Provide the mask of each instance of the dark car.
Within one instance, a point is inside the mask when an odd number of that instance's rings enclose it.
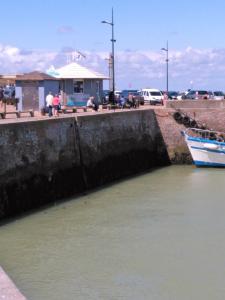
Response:
[[[127,100],[128,100],[129,95],[132,94],[135,100],[138,101],[139,104],[144,105],[144,97],[140,94],[138,90],[122,90],[121,95],[122,96]]]
[[[168,94],[168,99],[171,100],[176,100],[178,95],[179,95],[179,93],[175,91],[169,91]]]

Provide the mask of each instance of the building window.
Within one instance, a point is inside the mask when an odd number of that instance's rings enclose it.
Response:
[[[74,80],[74,86],[73,84],[74,88],[74,93],[83,93],[83,81],[78,81]]]

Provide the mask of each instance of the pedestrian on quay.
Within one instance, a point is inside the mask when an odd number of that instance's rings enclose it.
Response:
[[[89,97],[89,98],[86,105],[88,108],[92,108],[94,111],[98,111],[99,107],[99,104],[97,98],[96,100],[94,96],[93,96]]]
[[[93,96],[89,97],[86,105],[87,108],[92,108],[93,110],[94,105],[93,101],[93,97],[91,97]]]
[[[134,99],[135,101],[133,94],[131,93],[129,93],[128,97],[128,101],[127,102],[130,107],[135,107]]]
[[[2,86],[0,86],[0,107],[3,107],[3,102],[4,94],[4,90]]]
[[[122,94],[121,97],[119,99],[119,107],[121,108],[125,108],[126,104],[126,100],[124,96]]]
[[[58,94],[55,94],[55,97],[53,99],[53,103],[52,101],[53,105],[53,115],[55,116],[59,116],[59,110],[60,100]]]
[[[166,105],[167,100],[168,102],[168,97],[167,92],[164,92],[163,97],[162,103],[165,107]]]
[[[48,114],[50,118],[53,114],[52,115],[53,101],[53,96],[50,90],[48,94],[46,97],[46,107],[48,107]]]
[[[96,112],[97,110],[98,112],[99,106],[98,100],[94,97],[93,98],[93,108]]]

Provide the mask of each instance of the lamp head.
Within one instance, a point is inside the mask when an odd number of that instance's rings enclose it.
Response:
[[[106,24],[108,24],[112,26],[114,24],[110,22],[103,20],[105,21],[101,21],[101,23]]]

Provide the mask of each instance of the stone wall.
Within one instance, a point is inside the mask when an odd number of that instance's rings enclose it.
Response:
[[[173,114],[177,109],[157,107],[144,109],[106,113],[87,113],[73,117],[68,116],[60,118],[56,118],[26,122],[9,123],[0,125],[0,219],[17,214],[54,201],[72,196],[113,181],[148,170],[154,167],[171,164],[192,164],[192,159],[181,132],[186,127],[174,121]],[[181,111],[197,121],[206,124],[208,128],[225,132],[225,109],[205,109],[197,108],[185,109],[184,107]]]
[[[185,126],[177,123],[174,119],[173,116],[175,110],[164,109],[162,110],[155,110],[156,117],[161,131],[163,136],[163,139],[165,143],[171,164],[190,164],[192,163],[192,159],[190,153],[182,135],[181,134],[181,130],[185,130]]]
[[[175,109],[155,109],[155,112],[158,123],[163,136],[171,163],[176,164],[192,164],[192,159],[181,132],[187,128],[183,125],[178,123],[174,120],[173,115],[177,110]],[[182,113],[186,114],[193,119],[195,119],[198,123],[203,124],[209,129],[218,131],[225,132],[225,109],[213,108],[205,108],[193,107],[189,109],[187,108],[178,108]],[[216,102],[221,102],[220,100]],[[186,100],[183,101],[186,102]],[[202,100],[207,101],[208,100]]]
[[[4,124],[0,125],[0,218],[11,216],[65,197],[71,196],[114,180],[148,170],[152,167],[169,164],[169,160],[163,139],[153,109],[90,115],[42,120]]]
[[[166,108],[183,109],[224,109],[225,107],[225,100],[172,100],[170,101],[166,101]]]
[[[67,118],[62,120],[56,119],[42,121],[6,124],[0,126],[0,203],[0,218],[30,209],[84,190],[84,183],[81,174],[80,156],[79,147],[75,130],[75,123],[73,118]]]
[[[166,150],[158,124],[153,110],[134,111],[121,112],[109,114],[95,115],[91,117],[87,116],[77,117],[77,123],[80,141],[82,165],[85,173],[88,187],[92,187],[129,175],[144,171],[156,166],[168,164],[168,158]]]

